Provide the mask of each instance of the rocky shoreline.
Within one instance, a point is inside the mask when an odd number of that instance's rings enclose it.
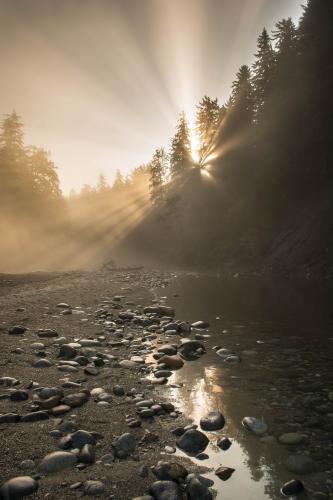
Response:
[[[1,280],[1,337],[2,341],[0,387],[1,484],[0,497],[4,499],[21,498],[24,494],[34,498],[67,499],[85,495],[118,500],[139,498],[146,500],[212,499],[215,494],[213,481],[202,476],[205,471],[205,451],[210,439],[209,432],[219,431],[225,426],[224,416],[217,410],[203,415],[198,427],[181,413],[165,388],[173,385],[167,379],[189,361],[197,362],[209,348],[204,334],[199,334],[210,325],[202,320],[192,325],[177,318],[165,298],[153,299],[152,290],[168,286],[173,277],[172,273],[139,270],[105,270],[95,273],[65,273],[46,275],[29,275]],[[276,441],[272,428],[278,426],[279,441],[294,451],[288,459],[290,474],[302,475],[328,469],[333,446],[326,446],[327,463],[318,470],[318,463],[308,456],[308,448],[302,455],[298,451],[313,438],[315,448],[324,435],[329,440],[332,432],[330,416],[332,392],[314,396],[315,387],[305,381],[310,419],[297,414],[291,423],[284,415],[267,429],[266,423],[253,417],[243,418],[243,427],[267,445]],[[224,347],[215,346],[216,354],[230,367],[240,363],[240,356],[228,348],[228,338],[226,334]],[[303,493],[303,483],[297,479],[282,486],[285,496]],[[215,469],[216,481],[225,481],[232,476],[234,469],[222,466]],[[316,430],[316,423],[313,419],[318,406],[325,418],[324,429]],[[177,449],[202,460],[202,467],[197,466],[190,459],[174,455]],[[313,492],[313,498],[331,498],[325,479],[325,488]],[[227,437],[221,436],[217,443],[221,450],[227,450],[232,443]],[[256,353],[244,350],[243,358]],[[303,421],[306,426],[305,433],[299,431]],[[266,406],[271,404],[267,393]]]

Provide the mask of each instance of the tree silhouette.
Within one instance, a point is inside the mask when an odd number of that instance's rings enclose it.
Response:
[[[180,115],[177,126],[175,135],[173,139],[171,144],[170,161],[170,168],[171,178],[174,179],[176,178],[190,167],[193,163],[191,152],[191,147],[189,131],[187,120],[184,111]]]
[[[222,117],[222,112],[217,99],[212,99],[208,96],[204,96],[197,106],[196,120],[195,124],[196,126],[195,130],[200,142],[199,153],[200,162],[202,161],[207,154],[217,131]]]
[[[266,29],[264,28],[257,41],[257,51],[255,55],[256,59],[253,65],[253,79],[255,111],[258,119],[258,116],[262,110],[269,94],[273,77],[275,65],[275,54],[271,43],[271,39]]]
[[[164,186],[164,182],[168,164],[168,158],[164,148],[161,148],[156,150],[153,156],[152,160],[149,165],[150,177],[150,181],[149,186],[150,196],[152,204],[156,205],[161,203],[164,199],[165,191]]]

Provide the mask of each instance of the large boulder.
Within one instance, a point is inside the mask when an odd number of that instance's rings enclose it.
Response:
[[[136,440],[133,434],[131,433],[125,433],[120,436],[120,437],[116,439],[112,442],[112,446],[114,450],[115,456],[119,458],[125,458],[131,455],[135,450],[137,445]]]
[[[58,472],[65,469],[70,467],[77,463],[77,456],[72,453],[64,451],[57,451],[49,454],[45,456],[39,466],[39,471],[43,473],[51,473]]]

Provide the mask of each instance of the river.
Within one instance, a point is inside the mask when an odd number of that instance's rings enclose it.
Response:
[[[282,281],[273,279],[179,274],[166,289],[155,291],[156,296],[176,308],[176,318],[188,321],[206,320],[211,324],[207,330],[195,333],[208,336],[204,341],[207,353],[198,360],[189,362],[169,380],[170,394],[180,410],[197,425],[204,414],[211,410],[219,409],[227,420],[223,430],[208,434],[211,442],[206,452],[210,458],[203,460],[192,459],[196,464],[213,469],[220,465],[234,468],[236,472],[226,481],[221,481],[212,470],[203,475],[213,480],[218,499],[231,500],[264,500],[281,498],[280,487],[296,475],[284,466],[289,454],[302,453],[312,456],[320,472],[332,467],[332,445],[317,446],[329,437],[333,422],[332,405],[327,399],[328,392],[333,390],[332,377],[333,317],[332,301],[333,289],[328,283]],[[244,429],[241,423],[243,416],[253,416],[264,420],[268,425],[268,443]],[[228,348],[241,357],[241,363],[227,365],[216,353],[215,346]],[[279,443],[278,437],[285,432],[301,432],[305,439],[298,445],[284,445]],[[318,484],[318,474],[298,474],[310,492],[324,491]],[[228,436],[233,444],[226,452],[216,446],[217,437]],[[318,395],[320,409],[304,403],[304,398]]]

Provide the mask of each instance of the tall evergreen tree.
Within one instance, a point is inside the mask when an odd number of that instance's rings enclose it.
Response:
[[[266,29],[264,28],[257,41],[257,51],[255,55],[256,59],[253,65],[253,81],[255,110],[258,117],[264,106],[270,91],[275,67],[275,54],[272,46],[271,39]]]
[[[249,67],[246,65],[242,65],[236,75],[236,79],[232,85],[232,90],[231,99],[232,105],[239,116],[238,115],[238,119],[242,121],[243,127],[251,124],[253,119],[254,109],[253,89],[251,81],[251,75]]]
[[[189,129],[185,114],[183,111],[180,115],[177,126],[175,135],[173,139],[171,144],[170,161],[170,168],[171,178],[174,179],[179,176],[182,172],[186,171],[187,168],[193,164],[190,139]]]
[[[201,162],[207,154],[210,146],[214,138],[221,120],[222,114],[217,98],[212,100],[209,96],[204,96],[197,106],[196,123],[196,128],[195,128],[200,144],[198,154]]]
[[[297,30],[295,25],[290,17],[277,22],[275,26],[277,28],[273,32],[272,38],[275,42],[275,47],[277,51],[278,55],[278,59],[286,57],[290,57],[294,52],[296,48],[297,40]]]
[[[123,187],[124,187],[125,183],[123,175],[121,173],[120,169],[117,169],[116,172],[115,178],[113,186],[114,189],[119,189]]]
[[[167,155],[163,147],[156,150],[153,156],[152,160],[149,165],[150,179],[149,186],[150,196],[152,204],[156,205],[162,202],[164,198],[164,182],[167,169],[168,159]]]

